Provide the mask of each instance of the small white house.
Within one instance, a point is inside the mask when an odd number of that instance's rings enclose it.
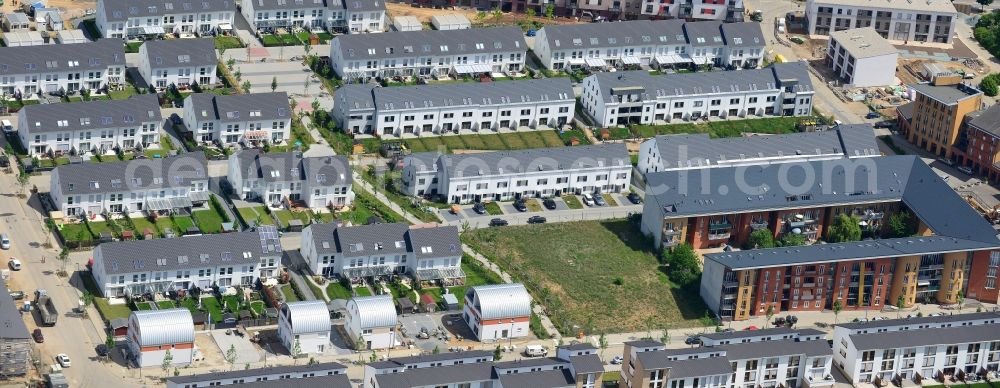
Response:
[[[398,16],[393,19],[393,27],[395,31],[418,31],[423,29],[422,23],[414,16]]]
[[[292,354],[296,354],[295,348],[298,343],[298,354],[307,354],[322,353],[329,348],[331,327],[329,311],[327,306],[322,300],[286,303],[282,307],[279,315],[278,334],[281,341]]]
[[[830,37],[827,49],[826,63],[842,80],[845,85],[850,85],[854,87],[872,87],[892,85],[896,84],[895,80],[898,55],[898,50],[884,38],[873,27],[838,31],[830,33]]]
[[[135,311],[131,313],[128,326],[127,344],[131,354],[131,361],[140,367],[161,367],[168,351],[172,359],[171,366],[183,366],[191,363],[194,349],[194,329],[192,316],[189,310],[184,308],[171,309],[150,311]]]
[[[448,30],[471,29],[471,22],[465,17],[459,14],[446,14],[444,15],[439,15],[433,16],[431,22],[435,29],[440,30]]]
[[[523,284],[514,283],[472,287],[465,293],[465,304],[462,316],[479,340],[483,342],[490,342],[502,339],[522,337],[528,335],[531,312],[531,298]]]
[[[347,312],[345,320],[345,328],[351,339],[357,344],[359,349],[384,349],[393,347],[398,340],[395,329],[398,321],[395,307],[391,295],[379,295],[381,296],[355,297],[349,300],[347,304]]]

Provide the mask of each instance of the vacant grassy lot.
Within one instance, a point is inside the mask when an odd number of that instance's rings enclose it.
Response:
[[[445,136],[433,136],[407,139],[403,140],[407,147],[415,152],[420,152],[444,150],[446,152],[463,149],[472,150],[511,150],[532,148],[559,147],[563,146],[564,142],[555,130],[544,130],[542,131],[528,131],[498,134],[476,134]]]
[[[778,134],[795,132],[797,123],[805,119],[815,119],[807,117],[770,117],[763,118],[723,121],[717,121],[696,124],[690,123],[659,125],[637,125],[630,128],[633,135],[645,138],[666,134],[703,133],[707,133],[713,138],[735,137],[745,133],[759,133]]]
[[[583,205],[579,198],[574,195],[565,195],[561,197],[570,209],[582,209]]]
[[[486,210],[489,215],[502,215],[503,213],[498,203],[494,202],[489,202],[484,204]]]
[[[644,331],[652,328],[697,326],[706,308],[695,290],[680,289],[672,284],[658,269],[658,263],[651,243],[640,232],[637,226],[623,220],[603,221],[588,221],[482,229],[463,233],[462,240],[498,264],[528,286],[536,300],[546,304],[554,323],[564,334],[572,331],[572,325],[578,325],[590,333]]]

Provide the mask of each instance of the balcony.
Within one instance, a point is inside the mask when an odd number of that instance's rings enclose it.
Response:
[[[817,375],[811,375],[806,377],[805,381],[808,388],[817,387],[830,387],[834,385],[834,379],[829,375],[825,376]]]
[[[766,221],[757,222],[751,221],[750,226],[751,230],[765,229],[769,227],[769,223]]]

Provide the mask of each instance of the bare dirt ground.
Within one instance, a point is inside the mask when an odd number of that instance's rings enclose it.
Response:
[[[386,2],[387,10],[390,17],[403,16],[415,16],[423,23],[430,23],[432,16],[451,14],[459,14],[464,16],[475,26],[509,25],[525,21],[532,20],[544,24],[572,24],[579,23],[577,20],[569,18],[560,18],[550,19],[543,17],[536,17],[530,20],[525,14],[515,13],[503,13],[502,18],[498,21],[494,18],[490,12],[486,12],[485,18],[481,20],[477,18],[478,10],[472,8],[460,7],[452,9],[419,8],[409,4],[390,2]]]
[[[96,0],[48,0],[47,4],[51,8],[57,8],[62,10],[64,20],[68,22],[69,20],[84,16],[87,9],[96,9]],[[23,3],[30,3],[30,0],[12,0],[5,1],[3,6],[0,6],[0,13],[7,13],[17,11]]]

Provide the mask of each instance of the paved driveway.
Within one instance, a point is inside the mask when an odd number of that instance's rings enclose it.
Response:
[[[219,347],[220,352],[224,355],[231,347],[235,348],[237,354],[236,365],[243,365],[247,363],[255,363],[260,361],[261,357],[260,352],[249,340],[249,336],[242,337],[234,335],[227,335],[225,329],[220,329],[211,331],[211,335],[214,341]]]

